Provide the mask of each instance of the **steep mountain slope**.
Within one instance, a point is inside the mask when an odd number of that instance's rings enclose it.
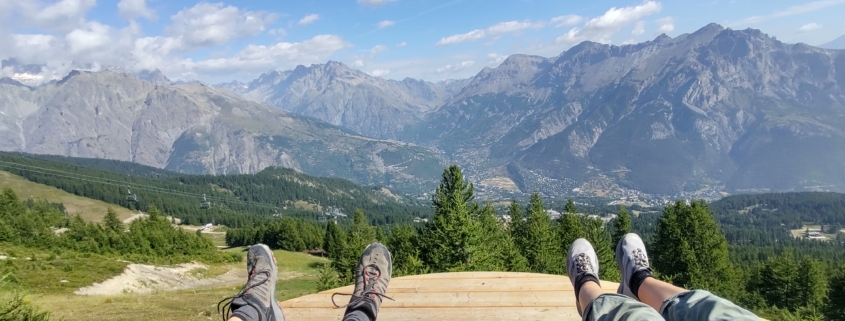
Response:
[[[257,172],[269,166],[279,166],[293,168],[312,175],[346,178],[362,184],[392,185],[392,181],[401,181],[417,190],[425,190],[435,185],[440,166],[439,161],[427,149],[403,143],[370,139],[319,121],[292,115],[281,110],[242,99],[227,91],[200,84],[175,85],[157,84],[141,80],[135,76],[114,71],[96,72],[75,71],[60,81],[36,88],[6,83],[0,84],[0,144],[0,150],[82,157],[116,159],[184,172],[222,174]]]
[[[584,42],[553,58],[514,55],[496,69],[485,69],[472,79],[462,92],[428,117],[423,124],[403,133],[404,138],[438,146],[479,177],[507,176],[524,190],[539,189],[549,193],[561,193],[588,181],[603,180],[654,193],[672,193],[697,190],[706,186],[727,185],[727,189],[768,189],[783,190],[811,188],[845,190],[845,103],[845,52],[781,43],[756,30],[730,30],[711,24],[694,33],[673,38],[663,35],[649,42],[621,47]]]
[[[819,47],[829,49],[845,49],[845,35],[843,35],[831,41],[821,45],[819,45]]]
[[[336,125],[345,127],[367,136],[382,138],[395,138],[395,133],[422,120],[425,115],[457,91],[462,83],[461,81],[434,83],[407,78],[401,81],[388,80],[351,69],[339,62],[330,61],[325,64],[317,64],[307,67],[301,65],[290,71],[271,71],[250,82],[246,90],[241,92],[244,96],[253,100],[266,103],[294,113],[315,118]]]

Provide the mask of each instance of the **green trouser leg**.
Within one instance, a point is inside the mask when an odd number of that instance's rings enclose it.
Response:
[[[704,290],[695,290],[681,293],[670,298],[663,303],[660,310],[662,315],[665,320],[673,321],[678,320],[704,320],[715,321],[717,320],[758,321],[762,320],[759,317],[749,311],[738,306],[732,302]]]
[[[759,317],[727,300],[714,295],[708,291],[700,290],[694,290],[675,295],[664,302],[659,313],[649,306],[632,298],[617,294],[602,294],[587,306],[583,317],[583,321],[630,321],[659,320],[676,321],[715,321],[720,320],[761,321]]]

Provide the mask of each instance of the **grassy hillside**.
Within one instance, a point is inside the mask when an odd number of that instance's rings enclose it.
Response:
[[[61,162],[0,152],[0,169],[22,177],[29,181],[55,187],[72,194],[98,200],[133,210],[145,211],[154,204],[166,214],[182,219],[184,223],[198,225],[212,222],[232,226],[260,224],[277,216],[316,219],[327,207],[335,207],[348,214],[358,209],[364,210],[374,224],[409,222],[416,216],[429,216],[430,209],[408,198],[380,192],[378,188],[362,187],[343,179],[312,177],[292,170],[280,168],[269,168],[259,173],[248,175],[194,175],[176,174],[130,163],[113,161],[76,159],[57,157]],[[204,194],[212,205],[209,209],[200,207]],[[138,203],[127,200],[128,189],[138,197]],[[73,165],[82,164],[96,168]]]
[[[53,187],[28,181],[28,180],[5,171],[0,171],[0,190],[10,188],[14,191],[22,198],[44,199],[50,202],[63,204],[68,214],[79,214],[84,220],[89,221],[100,222],[105,214],[108,207],[112,207],[115,211],[121,220],[131,217],[135,212],[123,207],[117,206],[101,201],[75,195]]]

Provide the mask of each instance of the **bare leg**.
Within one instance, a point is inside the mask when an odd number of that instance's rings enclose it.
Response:
[[[237,317],[231,317],[227,320],[230,321],[243,321],[243,320]]]
[[[597,283],[593,282],[585,282],[580,289],[579,297],[580,311],[586,311],[586,307],[598,297],[601,295],[606,293]]]
[[[638,290],[637,296],[639,297],[640,301],[650,306],[656,310],[659,311],[664,302],[670,298],[680,293],[687,292],[687,290],[659,280],[652,277],[648,277],[643,281]]]

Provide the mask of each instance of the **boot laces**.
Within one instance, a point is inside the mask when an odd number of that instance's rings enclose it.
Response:
[[[244,286],[238,294],[233,296],[227,297],[220,301],[217,306],[218,312],[223,314],[223,319],[224,321],[228,320],[231,315],[233,311],[232,307],[232,303],[236,298],[241,298],[251,289],[259,286],[265,283],[270,280],[271,276],[270,271],[260,271],[253,273],[249,276],[248,280]],[[265,279],[254,284],[250,284],[250,283],[256,275],[264,275],[267,277]],[[254,308],[258,311],[262,310],[256,305],[250,302],[251,301],[244,300],[246,303]]]
[[[395,301],[393,298],[389,297],[384,294],[379,292],[375,287],[381,275],[380,269],[375,265],[370,265],[364,268],[363,273],[365,274],[364,281],[364,289],[360,296],[354,294],[338,293],[332,294],[332,302],[336,308],[343,308],[356,305],[366,300],[373,300],[378,297],[380,303],[383,297],[384,298]],[[335,300],[335,296],[350,296],[352,297],[349,303],[342,305],[337,304]],[[371,278],[367,276],[367,268],[373,268],[376,272],[376,276]]]
[[[575,259],[575,266],[578,271],[582,273],[594,273],[594,269],[588,255],[584,253],[580,253]]]

